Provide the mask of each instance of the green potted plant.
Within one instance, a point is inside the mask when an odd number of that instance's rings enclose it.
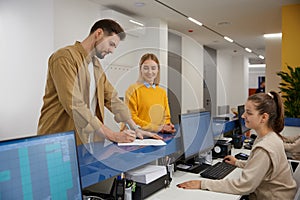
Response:
[[[300,126],[300,67],[293,68],[289,66],[287,66],[288,70],[288,72],[282,71],[276,73],[277,75],[281,77],[282,80],[280,84],[279,89],[281,90],[282,96],[284,103],[286,122],[288,121],[292,123],[291,125],[298,126]]]

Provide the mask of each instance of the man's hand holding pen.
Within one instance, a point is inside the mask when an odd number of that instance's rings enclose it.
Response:
[[[124,137],[125,141],[133,142],[136,138],[137,135],[136,135],[135,131],[126,129],[122,131],[124,133],[125,139]]]

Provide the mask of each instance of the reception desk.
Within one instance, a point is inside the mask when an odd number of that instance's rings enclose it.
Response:
[[[111,143],[99,142],[78,146],[78,155],[82,186],[84,188],[127,171],[157,160],[166,156],[170,156],[175,159],[179,157],[182,153],[182,148],[179,125],[177,124],[175,127],[177,131],[175,134],[159,134],[163,137],[166,144],[165,146],[119,146],[115,143]],[[237,124],[236,120],[229,120],[231,121],[213,122],[212,126],[213,126],[214,135],[228,132],[233,130]]]
[[[106,144],[101,142],[78,146],[78,155],[81,178],[83,188],[120,174],[121,172],[125,172],[145,164],[149,163],[158,159],[177,152],[180,151],[180,140],[177,134],[159,134],[163,137],[166,144],[165,146],[119,146],[115,143]]]

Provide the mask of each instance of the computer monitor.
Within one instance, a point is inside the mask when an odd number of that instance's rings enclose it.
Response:
[[[74,131],[67,132],[23,138],[4,141],[0,141],[0,199],[61,199],[82,200],[81,186],[77,156],[77,150]]]
[[[245,112],[244,105],[240,105],[237,107],[238,111],[238,116],[239,124],[240,134],[243,134],[249,131],[250,129],[245,126],[245,122],[243,118],[242,117],[243,113]]]
[[[181,135],[183,150],[183,155],[181,159],[187,164],[194,164],[198,157],[199,159],[199,154],[206,153],[210,151],[214,146],[214,142],[212,129],[211,122],[211,117],[210,112],[198,112],[196,113],[189,113],[180,115],[180,125]]]

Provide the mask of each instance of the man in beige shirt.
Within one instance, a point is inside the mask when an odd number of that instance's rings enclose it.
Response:
[[[72,130],[75,130],[78,144],[106,139],[116,142],[132,142],[136,137],[143,138],[143,136],[148,136],[161,139],[159,135],[140,130],[131,118],[129,110],[123,102],[119,99],[116,91],[107,78],[99,61],[98,58],[102,59],[107,55],[114,52],[120,41],[127,37],[121,26],[113,20],[104,19],[96,22],[91,29],[90,34],[81,42],[77,42],[73,45],[65,47],[53,53],[49,59],[47,80],[41,113],[38,125],[38,134],[47,134]],[[112,112],[116,121],[126,123],[133,130],[126,130],[119,132],[113,131],[103,124],[104,119],[104,106]]]

